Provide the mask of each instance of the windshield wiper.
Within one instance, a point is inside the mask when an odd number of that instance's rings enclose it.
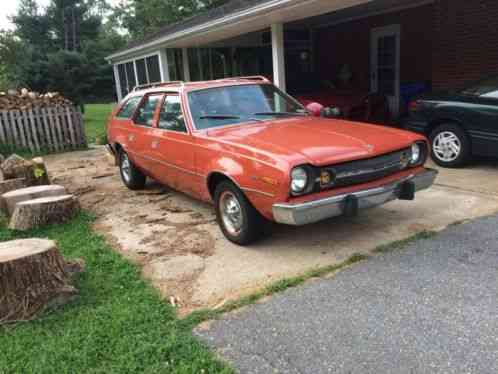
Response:
[[[215,114],[213,115],[208,115],[200,116],[199,119],[221,119],[219,120],[228,119],[238,119],[242,118],[240,116],[224,114]]]
[[[306,113],[294,112],[258,112],[260,113],[255,113],[252,115],[259,116],[267,115],[284,116],[289,116],[296,115],[301,116],[306,115]]]

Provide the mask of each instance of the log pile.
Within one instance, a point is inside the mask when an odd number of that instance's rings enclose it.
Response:
[[[23,239],[0,243],[0,324],[12,323],[30,320],[47,308],[51,308],[63,305],[70,301],[78,294],[78,290],[72,286],[71,274],[83,271],[83,267],[81,261],[67,263],[64,259],[53,241],[44,239]]]
[[[19,91],[14,90],[10,90],[7,92],[0,92],[0,110],[22,110],[31,109],[35,107],[67,106],[74,105],[71,101],[67,99],[57,92],[50,92],[43,94],[36,92],[32,92],[25,88]]]

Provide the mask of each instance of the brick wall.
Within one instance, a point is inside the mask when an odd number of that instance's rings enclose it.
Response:
[[[498,74],[498,0],[437,0],[434,6],[434,32],[433,69],[433,88],[438,89],[460,88],[468,82],[473,81],[490,74]]]
[[[400,71],[400,83],[430,82],[432,78],[432,46],[433,34],[432,29],[433,9],[432,5],[425,5],[420,7],[365,18],[325,28],[318,29],[316,37],[316,56],[318,72],[323,79],[334,80],[343,64],[349,64],[353,73],[352,83],[356,88],[366,91],[370,90],[370,33],[373,28],[401,24]]]

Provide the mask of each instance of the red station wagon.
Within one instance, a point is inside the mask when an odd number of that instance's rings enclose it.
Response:
[[[218,223],[227,239],[241,245],[249,244],[260,237],[268,220],[290,225],[305,225],[339,215],[355,215],[361,209],[377,206],[395,199],[413,200],[416,192],[431,186],[438,172],[424,167],[430,149],[425,137],[414,133],[379,126],[315,117],[297,101],[280,90],[264,77],[246,77],[203,82],[173,82],[138,87],[126,97],[114,111],[108,123],[108,148],[115,156],[124,184],[132,190],[143,188],[147,177],[204,201],[214,202]]]

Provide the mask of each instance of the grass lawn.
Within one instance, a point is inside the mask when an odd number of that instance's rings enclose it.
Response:
[[[178,320],[172,307],[160,299],[158,293],[140,278],[138,269],[112,250],[102,237],[92,231],[90,227],[92,220],[88,215],[83,214],[68,224],[54,226],[23,234],[7,230],[4,223],[0,224],[0,242],[25,237],[46,237],[56,240],[65,258],[85,258],[87,270],[76,280],[76,286],[80,291],[80,297],[74,302],[55,312],[46,313],[38,320],[7,327],[0,327],[0,373],[206,373],[232,373],[231,369],[216,360],[211,353],[192,336],[190,326]]]
[[[94,143],[96,138],[104,136],[106,132],[106,125],[107,119],[112,110],[114,104],[85,104],[85,110],[84,119],[87,138],[89,143]]]

